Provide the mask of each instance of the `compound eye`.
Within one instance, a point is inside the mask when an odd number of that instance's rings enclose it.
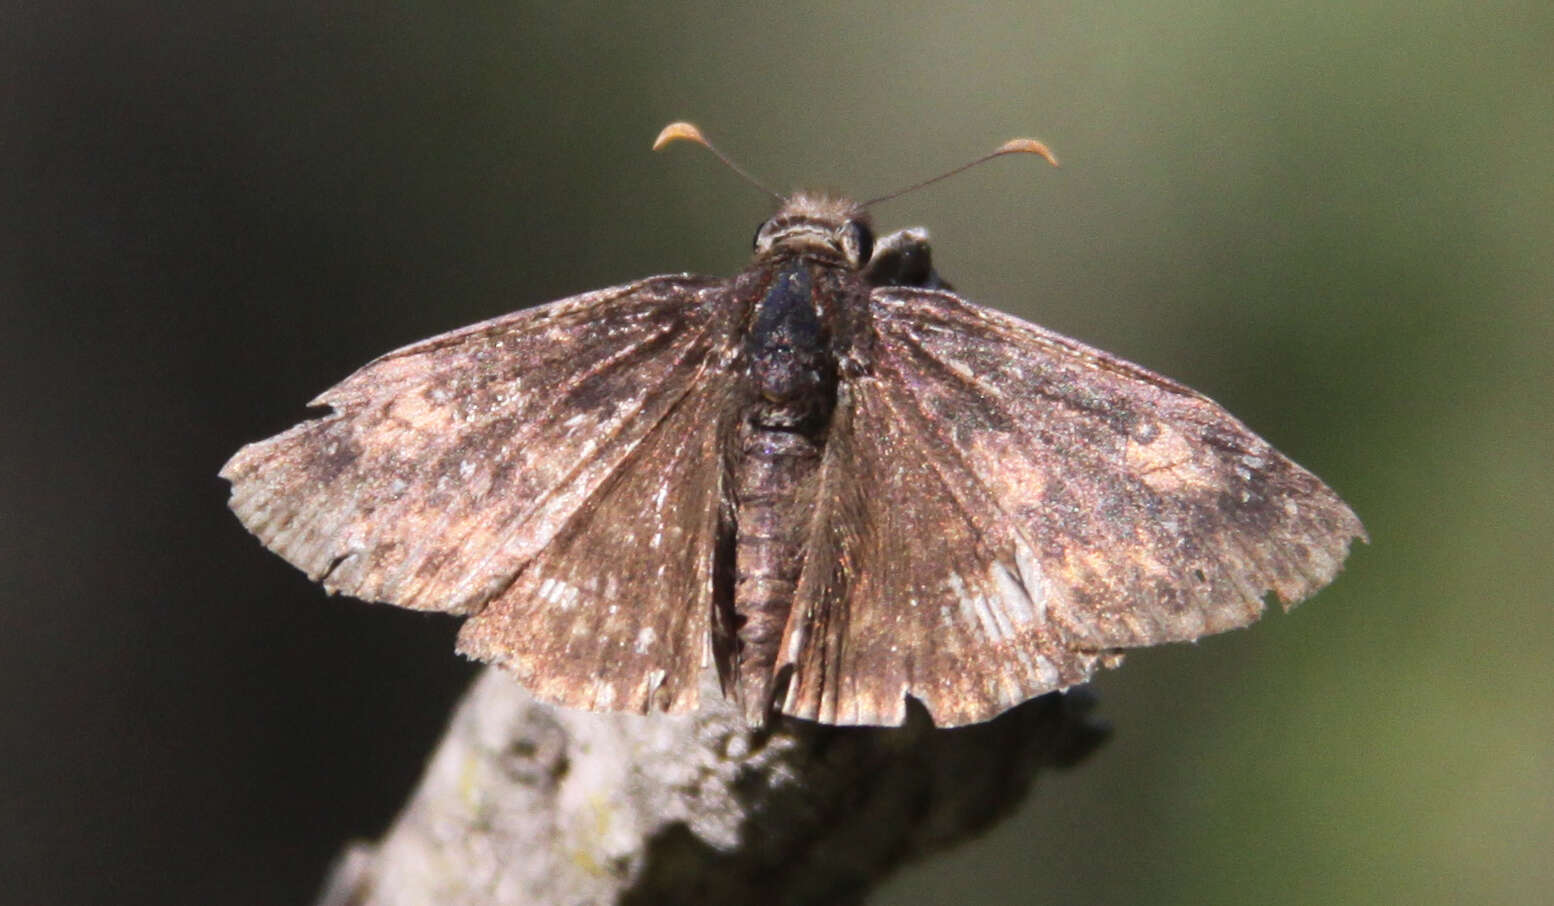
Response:
[[[848,222],[844,229],[843,237],[844,251],[856,267],[863,267],[870,261],[873,252],[874,238],[872,231],[866,223],[856,220]]]

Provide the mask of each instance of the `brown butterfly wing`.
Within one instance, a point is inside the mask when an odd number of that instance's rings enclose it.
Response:
[[[334,412],[238,451],[221,472],[232,484],[231,508],[266,545],[333,591],[410,608],[470,613],[507,587],[688,395],[727,329],[709,298],[717,281],[688,277],[659,277],[522,311],[412,345],[376,360],[315,400]]]
[[[712,573],[723,481],[721,458],[724,423],[731,411],[727,381],[706,380],[685,395],[577,510],[511,585],[463,625],[459,646],[463,653],[507,667],[535,695],[567,706],[598,710],[686,710],[697,705],[700,672],[708,661],[713,587]]]
[[[1289,606],[1331,581],[1362,527],[1348,507],[1315,477],[1277,452],[1213,402],[1163,377],[1054,333],[942,292],[885,287],[874,292],[872,372],[849,381],[846,442],[828,453],[822,500],[785,650],[795,667],[785,711],[840,723],[899,723],[903,693],[921,699],[942,726],[985,720],[1027,697],[1081,681],[1118,649],[1189,639],[1252,623],[1271,589]]]
[[[1033,564],[1015,529],[946,448],[899,408],[887,380],[878,375],[850,382],[833,423],[821,479],[822,508],[813,527],[784,652],[794,669],[782,710],[795,716],[836,724],[895,725],[904,719],[906,694],[922,700],[940,726],[952,726],[984,720],[1042,692],[1079,682],[1088,675],[1101,652],[1071,644],[1045,615],[1040,590],[1025,590]]]

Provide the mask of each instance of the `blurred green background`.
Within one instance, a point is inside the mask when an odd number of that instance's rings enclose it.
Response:
[[[344,838],[379,833],[411,785],[470,669],[451,654],[452,621],[325,598],[229,518],[215,470],[235,447],[298,421],[306,400],[382,350],[486,316],[653,272],[736,272],[769,202],[693,147],[647,152],[660,125],[687,117],[764,180],[874,196],[955,165],[1017,134],[1046,139],[1065,166],[1007,158],[879,208],[879,227],[930,226],[941,270],[967,295],[1124,355],[1202,389],[1346,496],[1372,533],[1335,585],[1292,614],[1195,645],[1138,653],[1096,683],[1115,738],[1082,768],[1044,781],[1018,814],[976,843],[901,872],[873,903],[1543,903],[1554,886],[1554,584],[1550,580],[1554,255],[1554,7],[1545,2],[789,4],[434,4],[430,3],[94,4],[3,5],[0,33],[0,397],[8,422],[0,448],[0,705],[0,902],[307,902]]]

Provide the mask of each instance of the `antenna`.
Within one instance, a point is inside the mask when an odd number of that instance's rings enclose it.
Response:
[[[859,207],[865,209],[877,204],[923,188],[998,157],[1011,154],[1024,153],[1037,154],[1056,167],[1060,164],[1053,152],[1042,142],[1029,138],[1016,138],[1008,141],[990,153],[960,166],[902,189],[866,201]],[[711,143],[694,124],[678,120],[664,127],[653,143],[653,150],[658,151],[674,141],[688,141],[704,147],[726,166],[746,181],[774,198],[781,204],[785,198],[756,179]]]
[[[1031,153],[1039,155],[1056,168],[1060,163],[1051,150],[1042,142],[1029,138],[1016,138],[1008,141],[992,152],[984,156],[933,177],[888,194],[871,199],[860,206],[866,208],[917,190],[955,175],[973,167],[1004,155],[1020,153]]]
[[[658,151],[670,143],[677,141],[690,141],[707,149],[725,165],[748,182],[774,198],[780,203],[784,200],[783,196],[769,188],[751,175],[708,141],[696,126],[688,122],[678,121],[669,124],[663,128],[653,143],[653,150]]]

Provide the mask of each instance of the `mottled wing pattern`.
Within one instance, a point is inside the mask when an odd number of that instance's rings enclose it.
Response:
[[[335,411],[239,451],[221,472],[232,484],[231,508],[265,544],[334,592],[419,609],[471,613],[507,586],[672,412],[677,411],[715,351],[718,309],[707,300],[717,281],[691,277],[660,277],[578,296],[471,326],[382,356],[314,401]]]
[[[1045,616],[1040,589],[1026,590],[1032,559],[1013,527],[960,464],[907,413],[899,411],[887,382],[874,375],[848,382],[836,415],[847,422],[834,421],[821,476],[822,509],[817,513],[783,652],[794,668],[782,709],[791,715],[835,724],[892,725],[902,723],[908,693],[924,702],[941,727],[981,721],[1039,693],[1084,680],[1101,652],[1071,648]]]
[[[707,662],[712,604],[712,571],[723,479],[721,422],[731,411],[728,380],[702,381],[644,438],[508,588],[465,623],[460,635],[460,651],[507,668],[533,693],[562,705],[596,710],[685,710],[697,705],[700,672]]]
[[[1332,580],[1362,526],[1346,505],[1315,477],[1274,450],[1212,401],[1166,378],[1033,325],[936,291],[886,287],[874,291],[872,373],[847,381],[851,438],[823,479],[822,499],[839,496],[811,534],[835,561],[807,560],[786,652],[796,667],[784,709],[797,715],[845,723],[899,723],[903,692],[921,699],[941,726],[981,721],[1033,695],[1081,681],[1120,649],[1185,640],[1255,621],[1271,589],[1288,607]],[[848,495],[848,481],[870,488],[868,495]]]

